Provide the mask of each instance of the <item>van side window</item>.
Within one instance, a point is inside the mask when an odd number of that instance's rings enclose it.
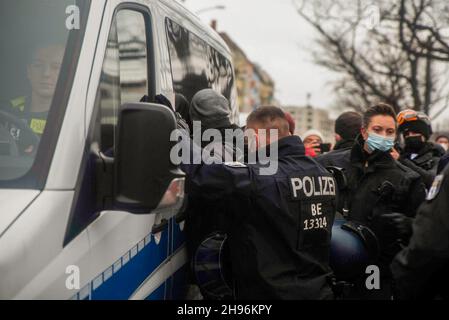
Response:
[[[230,102],[231,106],[236,106],[237,96],[233,70],[230,62],[219,52],[199,37],[185,28],[167,18],[166,21],[166,30],[171,64],[173,83],[175,93],[184,95],[190,103],[194,94],[205,88],[211,88],[216,90],[225,96]]]
[[[125,103],[134,102],[139,102],[143,96],[148,95],[148,61],[146,31],[146,25],[144,15],[139,12],[131,10],[121,10],[117,14],[111,27],[103,65],[101,79],[99,87],[100,92],[99,99],[100,107],[101,141],[100,145],[101,151],[107,154],[112,157],[116,139],[116,129],[120,107]]]

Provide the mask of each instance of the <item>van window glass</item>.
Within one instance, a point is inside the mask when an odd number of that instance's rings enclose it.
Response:
[[[101,151],[112,157],[116,139],[116,130],[120,108],[125,103],[139,102],[146,95],[148,95],[148,69],[146,29],[146,25],[144,17],[142,13],[130,10],[122,10],[117,13],[110,31],[107,47],[104,60],[100,85],[99,87],[101,135]]]
[[[15,188],[42,188],[48,172],[63,119],[83,39],[90,1],[60,0],[31,1],[27,0],[1,0],[0,5],[0,37],[2,41],[0,55],[0,188],[8,187]]]
[[[230,102],[232,110],[237,110],[236,105],[237,97],[233,71],[231,63],[219,52],[199,37],[185,28],[169,19],[166,19],[166,30],[172,71],[173,85],[175,93],[181,94],[190,102],[195,93],[205,88],[211,88],[216,90],[225,96]]]

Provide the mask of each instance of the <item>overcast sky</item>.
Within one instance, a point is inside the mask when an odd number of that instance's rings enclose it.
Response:
[[[218,24],[217,31],[225,31],[243,49],[251,60],[259,64],[272,76],[276,83],[276,90],[275,95],[282,105],[305,105],[307,98],[307,93],[311,93],[311,104],[316,107],[323,108],[331,110],[334,97],[329,82],[338,75],[314,64],[311,49],[314,45],[313,40],[317,38],[317,33],[299,16],[294,7],[291,0],[185,0],[184,4],[193,12],[221,5],[226,6],[224,10],[213,9],[199,12],[198,16],[207,23],[216,18]],[[449,110],[437,120],[441,121],[449,115]]]
[[[259,64],[272,76],[276,83],[276,98],[284,105],[305,105],[307,93],[311,94],[311,103],[316,106],[325,108],[332,103],[332,93],[327,82],[333,77],[328,71],[313,64],[310,52],[306,49],[312,45],[315,34],[311,28],[297,14],[290,0],[186,0],[185,5],[194,12],[219,5],[227,6],[224,10],[206,10],[198,14],[201,19],[207,23],[214,19],[218,22],[218,31],[223,31],[229,34],[234,41],[243,49],[251,60]]]

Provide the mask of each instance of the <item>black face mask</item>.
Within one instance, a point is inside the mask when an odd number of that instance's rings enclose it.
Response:
[[[408,150],[412,152],[417,153],[424,147],[425,143],[422,139],[422,137],[420,136],[412,136],[405,138],[405,146],[406,150]]]

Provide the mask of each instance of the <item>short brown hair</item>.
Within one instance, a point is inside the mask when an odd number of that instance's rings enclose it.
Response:
[[[393,118],[395,123],[396,123],[396,115],[394,109],[389,104],[383,103],[379,103],[369,108],[364,112],[363,117],[363,126],[366,128],[369,124],[371,120],[374,116],[380,115],[389,116]]]
[[[282,120],[279,129],[280,133],[284,134],[289,131],[289,124],[284,112],[279,107],[271,106],[261,106],[253,111],[247,118],[247,123],[260,123],[264,125],[268,129],[275,128],[276,126],[275,124],[276,120]]]

